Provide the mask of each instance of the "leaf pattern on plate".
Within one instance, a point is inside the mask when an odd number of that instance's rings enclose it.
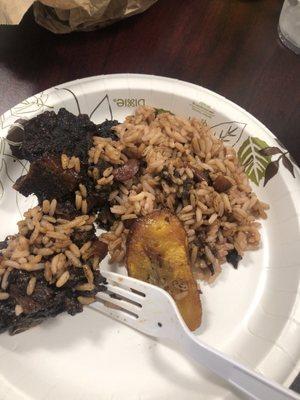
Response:
[[[292,162],[288,159],[286,155],[288,153],[286,153],[282,155],[282,163],[285,168],[291,173],[294,178],[295,178],[294,168]]]
[[[223,141],[233,147],[237,145],[241,138],[247,125],[248,124],[236,121],[230,121],[228,122],[223,122],[215,125],[211,127],[213,129],[215,136],[216,136]]]
[[[277,147],[267,147],[265,148],[264,148],[260,150],[260,154],[264,155],[265,156],[270,156],[278,154],[282,154],[282,151]]]
[[[99,111],[100,107],[100,106],[104,106],[102,105],[107,104],[110,116],[110,120],[113,120],[113,116],[112,109],[109,97],[107,93],[98,103],[92,111],[89,116],[91,120],[95,115],[96,111]]]
[[[71,89],[63,87],[64,88],[56,88],[58,87],[54,88],[59,91],[59,90],[63,90],[69,92],[73,97],[76,103],[77,109],[78,110],[78,114],[81,114],[81,110],[80,105],[78,99],[76,95]]]
[[[279,159],[275,160],[277,161],[270,161],[265,170],[265,177],[263,186],[266,186],[267,182],[271,179],[277,174],[279,167]]]
[[[49,95],[44,93],[45,92],[42,92],[25,100],[14,107],[10,110],[11,115],[16,117],[23,116],[23,117],[27,115],[28,114],[33,114],[39,112],[41,113],[47,109],[53,109],[53,106],[49,105],[48,103]]]
[[[6,122],[6,119],[4,115],[1,115],[0,118],[0,129],[5,129],[9,127],[10,125],[10,124]]]
[[[266,169],[271,160],[271,157],[266,155],[261,154],[261,150],[268,147],[267,143],[262,140],[255,137],[248,137],[243,143],[239,149],[237,154],[241,164],[245,168],[245,172],[251,181],[258,185],[263,177],[265,176]]]

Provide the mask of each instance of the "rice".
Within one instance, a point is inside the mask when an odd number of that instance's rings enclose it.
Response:
[[[28,296],[32,295],[34,291],[36,283],[36,277],[31,277],[27,286],[26,292]]]
[[[221,271],[220,265],[226,261],[226,256],[234,249],[242,256],[247,251],[260,247],[260,236],[256,220],[260,218],[266,218],[267,205],[259,201],[252,191],[247,177],[239,163],[235,149],[225,146],[222,141],[214,137],[209,127],[204,123],[196,119],[186,119],[167,112],[157,113],[152,107],[139,107],[133,115],[126,117],[125,122],[113,127],[120,140],[116,141],[106,138],[94,137],[94,145],[89,152],[89,162],[93,172],[96,187],[100,190],[103,185],[114,185],[109,197],[110,210],[116,222],[111,226],[110,230],[102,235],[102,240],[108,244],[111,261],[123,263],[126,255],[126,241],[129,230],[124,228],[123,223],[148,214],[154,210],[166,208],[177,215],[182,222],[187,233],[192,267],[196,277],[211,282]],[[129,152],[144,162],[138,174],[122,182],[115,181],[114,169],[127,163]],[[97,167],[99,161],[105,161],[111,164],[102,174]],[[226,184],[229,189],[223,191],[213,186],[218,180]]]
[[[82,228],[89,230],[93,228],[94,216],[84,215],[80,215],[71,220],[66,220],[54,217],[57,203],[54,198],[52,201],[46,200],[39,206],[33,208],[24,213],[24,219],[18,223],[19,233],[9,238],[7,247],[0,251],[0,300],[7,300],[9,297],[10,283],[10,276],[14,270],[21,270],[26,272],[28,279],[27,287],[24,294],[30,296],[34,295],[38,280],[43,276],[46,281],[50,284],[54,284],[58,288],[63,287],[68,281],[75,267],[82,268],[82,274],[83,278],[82,285],[87,285],[90,291],[94,281],[94,275],[93,270],[99,269],[99,257],[95,257],[91,249],[93,242],[89,241],[82,245],[80,249],[71,239],[72,235],[76,235]],[[28,228],[27,238],[20,232],[26,224]],[[16,316],[22,313],[20,308],[16,308]]]
[[[77,300],[83,305],[88,305],[94,302],[95,302],[95,298],[94,297],[90,297],[81,296],[77,297]]]
[[[4,292],[0,292],[0,301],[3,300],[7,300],[9,297],[9,293]]]
[[[22,314],[23,312],[23,307],[21,305],[17,304],[15,307],[15,315],[18,316]]]

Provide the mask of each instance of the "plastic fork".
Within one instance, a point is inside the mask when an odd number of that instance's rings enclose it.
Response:
[[[167,338],[174,342],[190,357],[238,389],[251,399],[262,400],[281,400],[300,399],[297,394],[253,371],[240,364],[222,353],[202,342],[191,333],[185,324],[172,297],[164,290],[144,282],[108,271],[100,271],[107,281],[107,291],[98,293],[96,297],[97,301],[90,306],[110,317],[122,322],[143,333],[158,338]]]

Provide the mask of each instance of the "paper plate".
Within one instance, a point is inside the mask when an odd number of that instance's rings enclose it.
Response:
[[[300,175],[289,154],[267,128],[248,113],[228,100],[204,88],[176,80],[154,76],[122,74],[94,77],[67,83],[38,94],[24,101],[0,117],[0,196],[1,200],[0,221],[0,239],[16,232],[16,223],[22,213],[36,201],[33,197],[23,198],[12,189],[13,183],[28,167],[24,161],[13,160],[5,137],[10,126],[19,118],[30,118],[46,110],[57,110],[62,106],[74,113],[87,113],[96,123],[113,118],[121,121],[138,106],[146,104],[169,110],[180,115],[205,119],[217,136],[236,148],[240,159],[260,199],[270,204],[269,216],[262,226],[262,246],[260,250],[247,253],[237,270],[225,265],[222,274],[213,286],[202,284],[204,318],[202,326],[196,333],[202,340],[271,378],[288,386],[299,371],[300,347],[300,305],[299,288],[300,266],[300,234],[299,221]],[[228,385],[188,359],[168,343],[154,340],[106,317],[87,307],[84,312],[74,317],[62,315],[22,334],[11,337],[5,333],[0,336],[0,398],[8,400],[32,399],[37,400],[110,400],[219,399],[232,399],[237,398]]]

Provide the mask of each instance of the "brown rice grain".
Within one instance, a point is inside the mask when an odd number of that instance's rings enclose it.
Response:
[[[94,282],[94,275],[90,267],[86,264],[84,266],[83,264],[83,269],[85,276],[87,280],[90,284]]]
[[[43,256],[49,256],[53,254],[55,252],[52,249],[48,248],[34,248],[34,254],[40,255]]]
[[[79,184],[79,189],[83,198],[86,198],[87,196],[87,189],[85,185],[81,184]]]
[[[80,231],[89,231],[93,229],[95,227],[92,225],[85,225],[81,226],[77,229]]]
[[[57,272],[58,268],[58,264],[60,256],[61,253],[57,254],[52,258],[50,267],[51,269],[52,274],[55,275]]]
[[[55,199],[53,199],[50,204],[49,215],[52,216],[53,216],[56,210],[57,202],[57,200]]]
[[[65,254],[66,256],[75,267],[81,267],[82,265],[79,259],[75,256],[74,255],[71,251],[67,250],[66,249]]]
[[[10,267],[18,269],[20,266],[18,262],[10,260],[4,260],[2,264],[3,266]]]
[[[62,167],[64,170],[68,168],[69,161],[69,157],[65,154],[62,154],[61,157],[61,163]]]
[[[106,168],[103,173],[103,177],[105,177],[105,178],[109,177],[113,170],[113,167],[108,167],[110,168]]]
[[[74,166],[75,171],[78,173],[79,173],[81,168],[80,163],[80,159],[77,157],[75,157]]]
[[[52,278],[52,274],[51,270],[50,263],[48,260],[45,264],[44,272],[44,276],[46,281],[51,282]]]
[[[81,253],[77,245],[73,243],[71,243],[69,247],[70,251],[74,254],[75,257],[80,258],[81,254]]]
[[[66,284],[70,277],[70,275],[69,271],[65,271],[59,278],[56,282],[56,287],[60,288],[61,287]]]
[[[44,219],[49,222],[52,223],[56,223],[57,221],[55,218],[48,215],[44,215],[43,218]]]
[[[82,206],[82,198],[81,194],[76,193],[75,198],[75,205],[77,210],[80,210]]]
[[[42,227],[46,228],[47,231],[54,231],[54,225],[52,224],[48,221],[44,219],[43,219],[40,224],[41,224]]]
[[[66,262],[66,258],[65,254],[61,253],[58,254],[59,257],[57,265],[57,271],[60,271],[64,269]]]
[[[29,241],[30,244],[33,244],[36,240],[40,232],[39,226],[37,224],[34,229],[34,230],[30,236]]]
[[[48,231],[47,233],[46,231],[46,236],[50,237],[48,238],[53,238],[59,240],[68,240],[68,237],[64,234],[60,232],[52,231]]]
[[[39,271],[44,269],[45,268],[45,264],[43,263],[31,263],[30,262],[22,264],[22,269],[27,271],[30,272]]]
[[[90,241],[89,241],[85,243],[81,246],[80,250],[80,254],[84,254],[87,250],[88,251],[91,246],[92,242]]]
[[[9,293],[4,292],[0,292],[0,301],[6,300],[10,297]]]
[[[77,297],[77,300],[83,305],[88,305],[94,302],[95,302],[95,298],[94,297],[90,297],[81,296]]]
[[[208,221],[208,225],[209,223],[210,225],[214,223],[212,222],[215,222],[216,218],[217,220],[218,214],[215,213],[211,215]]]
[[[92,291],[95,287],[95,285],[91,283],[85,283],[83,284],[77,285],[75,288],[76,290],[81,291]]]
[[[44,200],[42,204],[42,209],[43,213],[48,214],[50,210],[50,204],[49,200]]]
[[[21,305],[17,304],[15,307],[15,314],[17,317],[23,313],[23,307]]]
[[[19,258],[23,258],[29,256],[29,254],[30,254],[28,250],[14,250],[11,256],[11,259],[14,260],[15,260]]]
[[[35,289],[37,279],[35,278],[37,277],[31,277],[27,286],[26,292],[28,296],[31,296],[33,293]]]
[[[8,287],[9,283],[8,279],[11,271],[11,268],[8,268],[4,274],[2,278],[1,284],[1,288],[2,290],[6,290]]]
[[[98,257],[94,257],[94,258],[92,262],[92,266],[94,270],[97,270],[99,266],[100,260],[100,258]]]
[[[82,214],[87,214],[88,212],[88,208],[87,201],[85,198],[83,201],[82,199],[81,208]]]

